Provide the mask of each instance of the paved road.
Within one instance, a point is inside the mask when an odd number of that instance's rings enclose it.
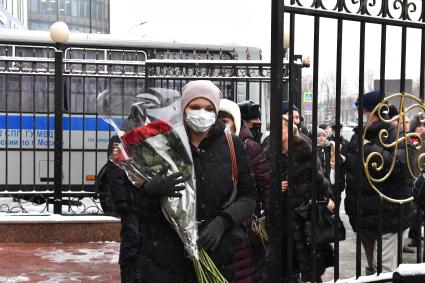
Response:
[[[351,228],[342,201],[340,212],[340,216],[344,223],[347,232],[345,241],[340,242],[340,278],[343,279],[354,277],[356,273],[356,235]],[[416,252],[414,253],[403,253],[403,263],[416,263]],[[329,268],[323,277],[323,281],[329,281],[333,280],[334,276],[334,272],[333,268]],[[365,275],[364,270],[365,272],[366,259],[363,248],[361,249],[362,257],[361,261],[362,265],[361,271],[363,276]],[[345,198],[344,194],[342,197]]]

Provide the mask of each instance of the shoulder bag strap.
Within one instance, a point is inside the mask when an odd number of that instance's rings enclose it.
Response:
[[[236,156],[235,152],[234,145],[231,132],[225,131],[225,136],[229,147],[229,151],[231,160],[232,178],[233,186],[233,190],[231,195],[229,199],[224,205],[224,207],[226,207],[230,205],[235,199],[237,194],[238,172]]]

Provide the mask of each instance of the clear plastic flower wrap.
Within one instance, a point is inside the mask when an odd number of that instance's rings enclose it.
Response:
[[[227,282],[219,272],[204,250],[199,250],[197,245],[198,235],[198,227],[196,219],[196,188],[194,171],[189,142],[184,126],[182,117],[180,95],[178,91],[160,88],[152,88],[139,95],[128,97],[114,97],[108,90],[99,94],[97,100],[97,107],[99,115],[114,128],[121,142],[115,146],[110,157],[111,161],[125,171],[130,181],[137,187],[141,187],[145,181],[149,181],[153,176],[162,175],[168,175],[180,172],[186,180],[185,189],[181,192],[183,197],[163,197],[161,201],[163,214],[175,230],[181,239],[189,256],[193,262],[199,283],[214,282]]]

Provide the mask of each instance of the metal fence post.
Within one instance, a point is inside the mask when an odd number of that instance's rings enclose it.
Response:
[[[271,173],[270,183],[271,195],[269,209],[267,213],[269,236],[269,245],[270,249],[268,282],[280,282],[282,274],[282,219],[282,196],[281,192],[282,148],[282,110],[283,86],[283,14],[283,1],[279,0],[273,0],[271,9],[272,13],[271,24],[271,64],[270,107],[271,111],[270,116],[270,139]]]
[[[61,44],[57,44],[55,52],[55,84],[54,88],[55,100],[55,119],[54,158],[54,214],[62,214],[62,194],[63,160],[63,54],[62,50],[63,46]]]

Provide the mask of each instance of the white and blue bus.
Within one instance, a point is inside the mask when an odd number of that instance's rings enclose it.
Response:
[[[71,39],[64,48],[64,104],[63,127],[63,193],[94,193],[97,175],[107,160],[106,150],[113,131],[101,118],[97,113],[96,98],[100,92],[107,89],[117,101],[142,93],[147,87],[160,87],[180,89],[189,79],[219,77],[217,83],[222,89],[225,96],[238,100],[253,99],[259,101],[258,83],[256,87],[248,86],[248,80],[241,80],[233,73],[220,73],[224,67],[219,64],[214,72],[188,67],[192,62],[240,62],[248,56],[253,67],[255,59],[260,59],[261,51],[257,48],[250,48],[239,46],[219,46],[152,42],[124,39],[113,39],[110,35],[72,34]],[[54,173],[54,48],[47,32],[30,32],[18,35],[10,31],[0,31],[0,194],[51,193],[53,189]],[[128,114],[124,108],[113,114],[124,117]],[[173,67],[163,67],[163,62],[167,62]],[[255,93],[255,97],[248,97],[248,92]],[[151,69],[147,68],[146,64],[152,64]],[[250,73],[245,73],[243,77],[248,77]]]

